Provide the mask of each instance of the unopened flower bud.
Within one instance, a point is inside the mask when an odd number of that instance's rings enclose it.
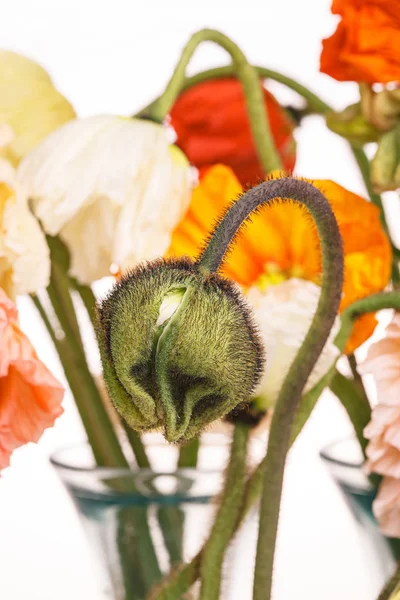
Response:
[[[400,187],[400,124],[391,131],[381,136],[379,141],[377,151],[371,165],[371,178],[374,189],[378,192],[394,190]]]
[[[259,380],[263,366],[263,349],[243,298],[234,284],[214,273],[207,272],[188,260],[158,260],[129,272],[114,288],[98,309],[98,332],[105,379],[111,397],[118,411],[132,428],[141,431],[162,428],[168,441],[173,442],[185,441],[195,436],[211,422],[226,415],[239,404],[249,399]]]

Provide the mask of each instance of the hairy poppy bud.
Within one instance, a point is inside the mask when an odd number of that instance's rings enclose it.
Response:
[[[144,431],[162,427],[169,442],[186,441],[195,436],[208,424],[230,412],[240,403],[249,399],[257,384],[263,367],[263,350],[243,297],[232,283],[214,273],[210,273],[186,259],[178,260],[157,260],[130,272],[118,283],[98,308],[98,331],[105,379],[112,399],[118,411],[133,429]]]
[[[379,141],[377,150],[371,164],[371,180],[375,190],[378,192],[394,190],[400,187],[400,124],[392,130],[384,134]]]

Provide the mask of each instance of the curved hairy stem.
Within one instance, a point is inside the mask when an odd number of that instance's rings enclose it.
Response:
[[[194,34],[183,50],[181,57],[169,82],[163,94],[149,106],[145,114],[154,120],[162,122],[174,103],[177,97],[181,91],[186,80],[186,68],[198,46],[203,42],[208,41],[216,43],[229,53],[232,59],[235,74],[240,81],[243,87],[250,125],[256,148],[260,161],[266,173],[273,170],[281,168],[281,162],[273,141],[265,108],[262,87],[257,73],[253,66],[249,64],[243,52],[225,35],[215,30],[205,29]]]
[[[351,333],[355,318],[369,312],[376,312],[380,310],[393,308],[400,311],[400,292],[390,292],[375,295],[357,302],[348,307],[342,316],[342,326],[335,340],[335,344],[339,349],[343,350]],[[153,594],[148,600],[174,600],[187,591],[195,582],[199,576],[202,551],[200,551],[190,563],[177,567],[164,581],[158,591],[160,596]],[[331,369],[308,393],[303,396],[300,409],[296,415],[295,424],[292,431],[291,444],[295,441],[322,392],[329,384],[336,372],[336,368],[334,364]],[[250,509],[259,498],[262,490],[264,461],[255,468],[247,483],[242,506],[236,527],[237,530]]]
[[[272,573],[285,461],[290,445],[291,431],[295,414],[301,399],[302,392],[309,376],[327,340],[339,309],[343,280],[343,253],[342,242],[338,226],[329,202],[319,190],[307,182],[290,178],[277,178],[263,183],[244,194],[238,201],[233,204],[213,233],[208,245],[199,261],[199,266],[214,272],[220,267],[228,249],[244,222],[257,210],[279,198],[301,204],[308,210],[315,221],[321,244],[323,269],[321,294],[316,312],[306,337],[293,362],[281,389],[271,424],[268,448],[264,469],[260,524],[255,575],[254,600],[267,600],[271,597]]]

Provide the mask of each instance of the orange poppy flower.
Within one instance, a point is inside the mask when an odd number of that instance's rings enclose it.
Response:
[[[263,288],[267,285],[281,282],[292,277],[306,279],[318,284],[321,278],[321,259],[317,231],[307,211],[297,204],[276,203],[258,215],[244,230],[227,258],[222,271],[226,276],[237,281],[245,290],[255,285]],[[312,181],[327,196],[335,213],[344,242],[345,264],[345,280],[341,310],[358,299],[382,290],[389,281],[391,270],[391,250],[389,242],[381,226],[378,207],[331,181]],[[174,231],[168,256],[197,256],[216,220],[243,189],[231,169],[222,165],[217,165],[208,170],[193,193],[191,203],[185,217]],[[346,350],[351,352],[369,337],[375,328],[376,322],[373,315],[366,315],[357,322]]]
[[[177,134],[177,144],[184,152],[189,159],[201,172],[214,164],[220,163],[230,166],[243,185],[258,183],[264,176],[264,171],[258,159],[249,123],[242,86],[240,82],[234,78],[221,78],[200,83],[182,93],[171,110],[171,123]],[[263,89],[265,104],[268,114],[272,135],[286,171],[291,171],[295,163],[295,142],[293,136],[294,124],[289,116],[282,108],[271,93]]]
[[[63,413],[61,405],[64,393],[63,388],[37,356],[29,340],[18,327],[17,320],[17,310],[14,304],[0,287],[0,470],[8,466],[11,455],[14,449],[27,443],[38,441],[45,428],[53,426],[55,419]]]
[[[384,83],[400,81],[400,2],[396,0],[333,0],[332,12],[342,17],[334,34],[329,38],[323,41],[320,70],[340,81],[350,81],[365,82],[371,84],[377,82]]]

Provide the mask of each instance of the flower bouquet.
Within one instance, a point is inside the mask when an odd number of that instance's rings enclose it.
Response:
[[[288,452],[326,387],[331,389],[345,408],[352,423],[376,498],[373,509],[385,536],[400,539],[399,400],[397,391],[400,335],[399,250],[391,238],[380,193],[400,187],[400,57],[394,40],[399,37],[400,10],[393,2],[335,1],[332,7],[342,18],[334,35],[322,43],[321,70],[339,80],[358,81],[361,100],[338,114],[302,84],[270,69],[252,66],[230,38],[215,30],[200,30],[189,40],[164,92],[136,115],[124,118],[110,115],[79,118],[39,64],[6,50],[0,53],[0,468],[6,468],[14,448],[38,438],[62,412],[63,391],[19,327],[15,299],[20,294],[29,294],[52,339],[86,431],[92,466],[81,469],[54,459],[87,520],[108,519],[112,506],[113,535],[106,543],[117,550],[110,563],[122,575],[107,597],[117,600],[229,599],[221,584],[225,559],[252,510],[259,518],[253,589],[253,600],[271,599],[274,558],[284,471]],[[332,181],[308,180],[292,176],[295,163],[294,131],[310,113],[322,115],[330,129],[348,140],[365,183],[368,198],[360,197]],[[230,446],[223,486],[202,496],[197,489],[204,435],[216,423],[223,424]],[[195,552],[183,551],[187,505],[217,496],[210,529]],[[175,456],[178,475],[171,493],[160,493],[159,471],[148,432],[161,432]],[[186,77],[186,68],[198,46],[206,41],[220,45],[231,57],[231,65]],[[78,311],[85,311],[95,333],[103,369],[102,379],[91,374]],[[375,332],[377,313],[386,308],[395,312],[384,338],[371,346],[365,363],[358,365],[354,352]],[[303,97],[302,109],[283,107],[263,86],[264,79],[280,82]],[[247,462],[253,437],[267,429],[269,434],[265,455],[250,469]],[[361,375],[373,373],[378,388],[378,405],[372,409]],[[114,282],[108,294],[96,299],[91,284],[111,275]],[[382,600],[400,598],[398,571],[381,593]],[[373,41],[368,32],[380,22],[383,36]],[[365,143],[376,143],[371,163],[364,152]],[[83,481],[95,477],[92,489]]]

